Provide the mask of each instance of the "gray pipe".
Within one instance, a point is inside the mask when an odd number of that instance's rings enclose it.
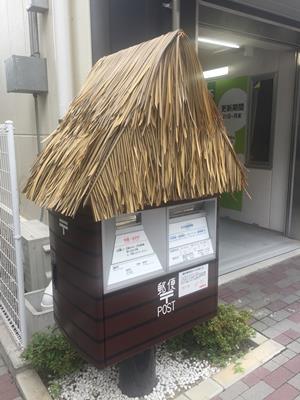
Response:
[[[173,0],[172,5],[172,30],[175,30],[180,29],[180,0]]]
[[[29,28],[30,42],[30,46],[31,56],[38,57],[40,57],[39,41],[38,26],[37,16],[37,12],[32,11],[28,11]]]
[[[37,12],[33,11],[28,11],[29,30],[30,42],[30,49],[32,57],[40,57],[39,38],[38,23],[37,16]],[[36,135],[37,143],[37,147],[38,155],[41,151],[42,147],[41,143],[40,130],[39,122],[38,103],[38,94],[33,94],[34,100],[35,115]],[[42,221],[44,217],[44,210],[42,207],[40,217],[40,221]]]

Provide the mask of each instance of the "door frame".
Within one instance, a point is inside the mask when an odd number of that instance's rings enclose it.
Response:
[[[212,28],[216,30],[225,30],[240,34],[275,43],[285,44],[294,48],[295,52],[295,85],[293,97],[293,102],[289,164],[288,189],[287,194],[285,224],[283,235],[287,236],[291,236],[291,231],[293,215],[293,201],[295,173],[295,165],[297,153],[300,153],[300,122],[300,22],[246,5],[237,3],[231,0],[226,0],[226,8],[223,0],[195,0],[196,13],[195,36],[196,38],[199,26]],[[298,239],[300,239],[300,233]]]

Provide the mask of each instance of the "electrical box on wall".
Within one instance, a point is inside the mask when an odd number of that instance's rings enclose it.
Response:
[[[98,222],[94,222],[89,209],[82,210],[73,219],[52,211],[49,212],[51,255],[53,272],[54,314],[58,324],[81,352],[85,358],[100,368],[119,362],[138,353],[167,338],[187,330],[197,323],[208,319],[215,315],[217,308],[217,285],[218,273],[217,250],[217,199],[213,197],[208,199],[176,203],[163,207],[153,208],[130,214],[126,214]]]
[[[7,92],[18,93],[40,94],[48,92],[47,71],[46,59],[44,58],[13,55],[5,61],[5,65],[7,88]]]
[[[48,0],[28,0],[27,5],[27,11],[42,13],[47,12],[49,8]]]

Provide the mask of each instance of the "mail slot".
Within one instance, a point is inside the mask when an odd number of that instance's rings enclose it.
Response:
[[[74,218],[69,218],[52,211],[49,212],[49,217],[54,285],[54,310],[56,321],[86,359],[100,368],[119,362],[136,354],[213,316],[217,307],[217,278],[218,274],[217,253],[217,197],[207,199],[177,203],[123,215],[95,223],[91,211],[87,208],[80,210]]]

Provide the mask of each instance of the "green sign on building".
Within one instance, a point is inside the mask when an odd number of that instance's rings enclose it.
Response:
[[[245,161],[246,145],[247,111],[248,101],[248,77],[236,77],[238,78],[222,79],[214,81],[208,83],[208,87],[213,96],[218,107],[223,116],[224,122],[230,139],[236,152],[243,163]],[[242,211],[243,193],[241,192],[237,192],[233,194],[226,193],[221,196],[221,206],[227,208],[239,211]]]

